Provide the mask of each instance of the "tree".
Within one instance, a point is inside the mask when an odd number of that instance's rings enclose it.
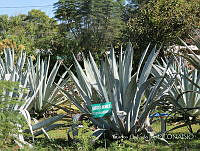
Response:
[[[0,36],[1,34],[0,39],[5,39],[5,37],[4,36],[9,23],[8,22],[8,17],[9,19],[8,15],[1,15],[0,18]]]
[[[128,41],[132,42],[135,49],[135,66],[137,66],[139,57],[145,49],[150,42],[152,47],[156,45],[163,45],[163,47],[174,44],[178,42],[178,37],[182,38],[182,39],[186,38],[191,31],[199,26],[200,20],[199,14],[200,8],[200,0],[149,0],[145,0],[133,9],[130,10],[126,17],[127,18],[126,23],[127,25],[123,32],[124,33],[122,38],[124,42],[128,42]],[[162,55],[163,50],[160,54]]]
[[[22,44],[25,44],[25,35],[24,37],[25,30],[22,23],[23,23],[23,21],[24,15],[15,16],[9,17],[7,15],[4,15],[0,16],[0,51],[1,51],[5,48],[9,48],[17,50],[21,50],[25,48],[26,47]]]
[[[127,27],[124,31],[125,35],[125,39],[134,43],[135,47],[140,48],[145,48],[148,44],[150,42],[154,44],[158,44],[162,43],[167,44],[172,44],[177,42],[177,37],[185,38],[191,30],[199,26],[200,20],[199,16],[200,4],[200,0],[167,0],[169,1],[163,0],[149,0],[139,6],[131,15],[127,23]]]
[[[119,38],[121,34],[121,30],[123,23],[120,17],[123,6],[124,0],[113,1],[115,0],[100,0],[102,1],[96,0],[60,0],[54,4],[55,9],[56,9],[55,13],[55,17],[61,22],[60,27],[60,31],[61,35],[66,36],[70,39],[70,43],[75,45],[72,47],[71,51],[76,53],[80,51],[88,52],[89,51],[93,52],[100,54],[113,44]]]
[[[37,49],[42,49],[44,50],[51,49],[53,42],[53,38],[57,33],[57,23],[54,19],[49,17],[43,12],[39,10],[35,9],[34,9],[30,11],[29,10],[28,14],[25,19],[25,22],[27,22],[26,28],[28,32],[27,35],[27,36],[29,35],[31,36],[30,39],[33,39],[34,43],[34,47]]]
[[[29,11],[27,15],[20,15],[8,17],[9,16],[5,15],[0,16],[0,48],[1,50],[6,47],[14,48],[16,50],[20,50],[25,49],[29,54],[33,54],[34,53],[36,49],[51,49],[51,48],[53,44],[53,38],[56,34],[58,30],[57,29],[57,23],[54,19],[50,18],[43,12],[42,11],[33,9],[33,10]],[[11,46],[15,46],[16,47],[11,47]]]

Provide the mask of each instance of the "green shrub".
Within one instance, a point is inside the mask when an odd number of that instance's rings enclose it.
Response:
[[[78,143],[75,144],[77,145],[73,146],[79,150],[85,151],[89,151],[94,150],[94,136],[92,136],[93,131],[92,131],[88,125],[88,123],[84,122],[83,123],[83,128],[79,128],[78,131],[78,136],[75,137],[76,140],[77,138]]]
[[[9,81],[0,81],[0,148],[4,148],[8,145],[12,145],[13,143],[14,137],[20,133],[19,129],[19,125],[21,127],[23,127],[25,123],[24,121],[25,121],[22,115],[16,110],[10,110],[10,106],[14,105],[19,104],[18,98],[17,97],[13,98],[12,96],[12,98],[6,95],[6,92],[15,92],[19,90],[20,89],[18,83],[13,82]]]

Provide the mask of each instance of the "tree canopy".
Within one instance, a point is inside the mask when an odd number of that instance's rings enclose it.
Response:
[[[178,40],[177,36],[178,37],[183,38],[187,37],[190,32],[195,28],[199,28],[200,22],[199,14],[200,10],[200,0],[167,0],[169,1],[163,0],[149,0],[143,2],[140,6],[131,13],[127,22],[127,26],[124,31],[125,34],[124,37],[127,41],[129,40],[134,43],[134,46],[138,48],[144,48],[150,42],[154,44],[164,43],[167,44],[172,44]]]
[[[114,1],[116,0],[100,0],[102,1],[96,0],[59,0],[54,6],[56,10],[55,12],[55,16],[61,23],[60,27],[64,35],[66,31],[71,33],[72,40],[75,40],[76,46],[75,48],[81,51],[90,51],[94,52],[108,50],[106,49],[116,42],[117,38],[119,38],[121,34],[121,30],[123,26],[123,23],[120,15],[123,10],[123,6],[124,1],[122,0]]]
[[[43,12],[39,10],[34,9],[30,11],[29,10],[28,15],[20,15],[8,17],[7,15],[1,15],[0,18],[0,51],[4,48],[8,47],[12,48],[16,50],[21,50],[25,49],[27,52],[32,53],[37,49],[51,49],[52,40],[56,33],[57,29],[56,30],[57,22],[53,19],[49,17]]]
[[[55,17],[53,18],[48,17],[43,11],[33,9],[26,14],[14,16],[0,15],[0,51],[8,47],[18,50],[25,50],[29,53],[34,53],[36,49],[48,50],[50,49],[55,56],[64,56],[68,66],[73,62],[73,54],[80,54],[80,52],[88,53],[90,51],[97,59],[112,46],[119,49],[121,45],[126,45],[127,42],[132,42],[135,52],[135,65],[137,65],[137,59],[151,41],[152,45],[164,43],[164,46],[171,45],[177,42],[178,37],[184,39],[192,30],[200,27],[200,0],[125,0],[58,0],[58,2],[54,4],[55,13]]]

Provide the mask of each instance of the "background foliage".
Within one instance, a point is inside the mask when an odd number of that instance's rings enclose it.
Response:
[[[45,13],[39,10],[30,10],[27,15],[23,14],[15,16],[0,15],[0,51],[8,47],[18,50],[26,50],[30,54],[34,54],[37,49],[42,50],[51,50],[51,51],[55,60],[57,55],[62,57],[67,65],[71,65],[73,61],[72,52],[76,55],[79,54],[77,58],[81,59],[80,55],[81,51],[87,54],[90,50],[97,60],[110,48],[111,44],[112,45],[119,50],[120,46],[130,42],[133,44],[136,54],[134,59],[136,67],[138,63],[138,59],[143,51],[149,43],[158,44],[164,43],[166,45],[177,42],[177,36],[185,39],[192,30],[199,28],[200,19],[199,21],[200,1],[198,0],[146,0],[94,0],[58,0],[58,2],[54,4],[55,13],[55,17],[53,18],[48,17]]]
[[[50,18],[43,12],[42,11],[33,9],[34,10],[29,11],[27,15],[21,15],[8,17],[7,15],[1,15],[0,18],[0,51],[1,51],[5,48],[11,48],[17,50],[25,50],[30,54],[34,54],[36,49],[50,49],[53,43],[53,37],[55,36],[56,32],[56,27],[57,23],[54,19]]]
[[[2,55],[4,48],[10,48],[18,52],[25,49],[28,54],[36,55],[36,52],[49,52],[49,49],[53,55],[50,62],[50,68],[52,68],[58,56],[65,61],[65,65],[70,66],[74,61],[72,54],[74,53],[78,61],[82,60],[81,55],[83,51],[86,56],[90,50],[94,58],[98,62],[112,44],[116,51],[116,61],[119,54],[121,45],[125,45],[130,41],[133,45],[135,54],[133,59],[134,67],[139,65],[138,61],[142,53],[151,41],[151,46],[163,44],[165,46],[172,45],[177,42],[177,36],[184,40],[194,30],[199,29],[200,23],[200,18],[199,14],[200,10],[200,0],[114,0],[58,0],[58,2],[54,4],[55,12],[55,17],[53,18],[48,17],[44,12],[34,9],[25,14],[14,16],[0,15],[0,52]],[[16,122],[22,124],[21,117],[20,115],[16,117],[17,112],[8,112],[6,109],[7,105],[2,102],[0,104],[0,116],[1,120],[0,127],[0,146],[12,142],[12,137],[8,134],[17,132]],[[19,88],[17,84],[0,81],[0,99],[10,99],[7,103],[18,103],[16,98],[11,99],[7,97],[5,95],[2,90],[12,91],[16,89],[13,88]],[[81,136],[80,137],[83,141],[79,143],[88,145],[85,147],[91,148],[89,139],[85,139]],[[45,53],[41,54],[42,58],[46,57]],[[78,144],[77,148],[81,148]]]
[[[180,43],[177,37],[179,37],[183,39],[187,39],[188,34],[190,34],[195,29],[199,28],[200,22],[199,12],[200,10],[200,1],[198,0],[158,0],[144,0],[139,2],[132,9],[129,5],[129,10],[126,14],[126,26],[123,31],[123,35],[122,39],[126,42],[130,40],[137,51],[136,64],[137,66],[138,58],[141,54],[141,50],[145,49],[146,45],[151,42],[153,44],[162,44],[166,46],[172,45],[176,43]]]

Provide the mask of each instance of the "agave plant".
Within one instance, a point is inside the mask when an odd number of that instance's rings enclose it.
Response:
[[[39,56],[37,57],[37,61],[34,65],[32,58],[29,58],[27,65],[27,68],[29,68],[31,72],[29,82],[30,80],[30,90],[34,93],[37,89],[39,83],[42,82],[42,84],[39,88],[39,91],[35,99],[33,106],[33,110],[37,113],[41,115],[42,114],[46,111],[53,107],[52,106],[51,104],[55,104],[59,105],[59,104],[63,103],[63,101],[67,100],[62,97],[64,96],[58,93],[59,90],[57,86],[56,85],[60,86],[61,87],[65,86],[67,82],[67,78],[66,80],[65,77],[67,73],[67,71],[65,71],[56,84],[54,82],[60,66],[62,62],[61,61],[57,61],[54,66],[50,73],[49,69],[50,57],[50,55],[48,59],[44,60]],[[32,107],[28,108],[31,109],[31,108]]]
[[[37,89],[33,95],[29,95],[28,91],[17,91],[20,89],[29,87],[28,86],[28,81],[30,73],[31,72],[26,71],[26,72],[23,71],[25,62],[26,55],[27,54],[22,52],[20,56],[18,58],[16,62],[15,60],[14,51],[12,50],[6,49],[8,50],[4,50],[4,56],[5,54],[4,61],[0,56],[0,80],[5,80],[19,83],[20,87],[14,91],[4,91],[3,94],[4,95],[10,98],[16,99],[17,97],[19,103],[15,104],[10,104],[7,108],[8,110],[17,111],[23,115],[24,116],[29,127],[31,132],[32,132],[31,119],[30,115],[27,109],[33,100],[33,99],[38,91]],[[15,136],[16,138],[16,140],[15,141],[19,144],[17,145],[22,146],[21,142],[22,143],[27,144],[27,141],[26,143],[22,134],[19,134]],[[4,98],[3,97],[0,101],[0,102],[5,101],[10,101]],[[22,131],[21,128],[20,124],[18,124],[19,129],[20,133]]]
[[[61,64],[61,62],[56,62],[51,72],[49,74],[49,68],[50,58],[45,60],[41,59],[39,55],[37,58],[37,61],[34,65],[32,58],[30,57],[26,57],[26,53],[21,51],[21,55],[15,60],[16,56],[14,54],[14,50],[12,50],[6,49],[8,50],[4,50],[4,58],[3,60],[0,56],[0,80],[9,80],[17,82],[22,86],[29,89],[29,93],[28,96],[34,96],[34,99],[27,109],[30,111],[33,107],[36,112],[40,113],[44,113],[46,111],[50,108],[51,108],[51,103],[56,104],[62,103],[63,101],[63,96],[58,94],[58,89],[54,84],[57,73]],[[57,86],[58,84],[61,88],[65,85],[67,81],[67,80],[63,78],[67,75],[67,70],[60,78],[58,81]]]
[[[10,79],[8,78],[10,78],[10,74],[13,74],[14,71],[16,75],[17,73],[17,77],[19,77],[19,81],[18,82],[22,81],[23,82],[25,81],[25,77],[27,77],[27,72],[25,72],[23,71],[25,63],[26,58],[26,54],[25,52],[21,52],[20,56],[16,59],[18,60],[16,62],[15,59],[14,50],[6,49],[4,51],[4,59],[2,59],[1,55],[0,58],[0,80]]]
[[[43,134],[47,137],[49,138],[47,131],[49,131],[58,127],[63,126],[63,124],[53,124],[56,122],[60,120],[66,116],[66,114],[60,114],[47,119],[43,120],[39,122],[38,121],[34,122],[37,124],[32,124],[34,123],[32,120],[28,110],[27,109],[33,100],[33,99],[35,96],[32,96],[30,97],[27,92],[23,87],[26,87],[26,84],[25,84],[14,88],[11,92],[11,90],[6,91],[2,91],[3,95],[7,97],[2,97],[0,99],[0,104],[6,101],[7,107],[0,110],[5,110],[10,111],[14,113],[16,112],[23,115],[26,123],[27,123],[28,129],[24,130],[21,128],[23,128],[20,123],[16,123],[16,128],[17,126],[18,130],[17,134],[9,134],[15,138],[15,142],[22,148],[25,144],[30,146],[31,148],[32,146],[32,145],[25,141],[25,139],[23,133],[28,133],[32,134],[33,137],[32,138],[34,142],[34,136],[37,136]],[[10,103],[9,104],[10,100],[17,100],[17,103]],[[11,78],[8,82],[12,84],[13,77],[11,74]],[[36,91],[35,95],[38,93]],[[42,83],[38,84],[41,85]]]
[[[5,80],[14,82],[18,82],[21,88],[28,88],[30,72],[26,70],[27,71],[23,71],[24,69],[25,62],[26,58],[26,54],[25,52],[21,52],[21,54],[17,59],[17,61],[15,61],[15,59],[14,50],[7,49],[5,50],[4,51],[4,58],[3,60],[0,56],[0,80]],[[11,91],[5,91],[4,94],[5,95],[11,98],[19,98],[18,101],[23,102],[18,104],[13,105],[9,105],[8,109],[9,108],[11,110],[19,110],[24,116],[31,130],[31,120],[30,115],[27,109],[33,100],[36,95],[37,91],[38,93],[38,88],[36,91],[36,92],[31,95],[27,92],[23,91],[20,92],[22,93],[15,93]],[[5,101],[4,99],[2,100],[0,100],[1,101]]]
[[[168,92],[168,94],[171,98],[172,103],[184,114],[186,109],[187,113],[192,116],[196,116],[200,114],[200,72],[196,69],[190,70],[182,57],[179,57],[174,59],[173,63],[170,67],[166,73],[167,78],[168,77],[174,77],[175,79],[172,84],[167,80],[163,80],[163,85],[167,85],[171,87],[171,88]],[[154,64],[152,69],[152,73],[155,77],[160,76],[162,75],[165,70],[168,61],[167,57],[165,60],[162,60],[162,63]]]
[[[47,110],[51,107],[51,103],[56,104],[59,102],[57,101],[64,102],[56,98],[63,98],[59,95],[55,95],[58,93],[58,89],[53,84],[56,74],[60,65],[61,64],[57,62],[49,76],[48,77],[49,62],[48,60],[48,64],[43,60],[38,59],[36,65],[34,65],[32,59],[28,60],[25,53],[21,51],[21,55],[17,58],[14,54],[14,50],[4,50],[4,59],[0,58],[0,80],[5,80],[19,83],[20,86],[15,92],[11,91],[5,91],[2,93],[10,98],[17,98],[20,103],[14,104],[10,104],[7,109],[17,111],[23,115],[28,125],[29,129],[24,131],[30,133],[34,136],[39,132],[35,131],[40,129],[48,137],[47,131],[59,126],[61,125],[53,125],[53,123],[61,119],[67,115],[64,114],[58,115],[34,124],[33,123],[31,116],[29,112],[33,109],[34,105],[39,104],[39,106],[42,111]],[[65,72],[61,77],[57,84],[62,87],[66,82],[66,80],[63,80],[67,72]],[[23,135],[19,133],[18,138],[19,142],[23,142],[25,143]],[[7,101],[4,97],[0,102]],[[18,124],[19,128],[20,133],[23,131]],[[24,89],[27,91],[17,91],[20,89]],[[18,143],[20,146],[22,144]],[[51,101],[54,100],[54,102]]]
[[[144,60],[149,48],[149,45],[141,58],[140,63],[138,69],[136,73],[132,75],[133,67],[132,69],[133,51],[131,44],[130,43],[124,53],[121,49],[121,51],[118,62],[113,47],[110,51],[110,55],[105,58],[105,61],[102,62],[99,68],[95,62],[91,54],[89,54],[89,59],[84,58],[84,67],[83,69],[75,58],[76,76],[71,70],[69,73],[70,77],[74,82],[79,92],[83,101],[81,104],[79,97],[72,91],[68,92],[62,89],[62,91],[82,113],[89,116],[90,120],[99,128],[96,132],[95,130],[96,135],[102,135],[107,129],[110,133],[115,133],[119,135],[129,136],[136,133],[139,131],[139,130],[150,127],[148,119],[149,114],[155,106],[159,100],[165,92],[167,88],[160,90],[160,85],[162,82],[164,77],[154,78],[149,78],[149,77],[153,63],[157,56],[159,52],[155,47],[148,56],[146,62]],[[91,104],[104,103],[106,102],[112,102],[112,112],[111,116],[96,118],[92,116]],[[149,92],[147,96],[145,96],[146,89]]]

